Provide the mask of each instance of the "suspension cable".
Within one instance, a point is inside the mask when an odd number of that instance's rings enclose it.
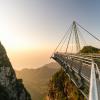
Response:
[[[90,35],[98,41],[100,42],[100,39],[99,39],[87,30],[81,26],[81,25],[76,22],[76,24],[80,27]]]
[[[65,39],[62,44],[59,50],[61,51],[68,37],[69,33],[68,31],[68,33],[65,38]]]
[[[67,32],[65,32],[64,36],[62,38],[55,49],[51,56],[51,58],[56,51],[66,36],[66,35],[70,29],[72,27],[72,23],[71,25],[67,31]]]
[[[82,40],[84,45],[88,45],[87,44],[85,40],[84,37],[81,33],[79,29],[77,29],[79,34],[79,36]]]
[[[72,28],[71,31],[69,38],[67,45],[66,52],[66,54],[69,46],[69,45],[72,33]]]

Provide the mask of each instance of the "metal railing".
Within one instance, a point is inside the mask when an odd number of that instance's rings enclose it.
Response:
[[[92,64],[91,71],[90,84],[89,96],[89,100],[98,100],[98,96],[97,85],[96,80],[95,69],[94,65],[95,65],[93,61]]]

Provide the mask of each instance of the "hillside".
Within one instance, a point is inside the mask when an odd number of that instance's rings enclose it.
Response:
[[[100,49],[99,49],[95,47],[89,46],[84,46],[82,49],[81,51],[80,49],[80,53],[100,53]]]
[[[58,71],[59,67],[60,68],[58,64],[56,63],[52,63],[54,62],[47,64],[41,67],[42,68],[34,69],[24,69],[20,71],[16,71],[16,74],[18,78],[22,78],[24,83],[26,87],[30,93],[32,97],[32,100],[43,100],[43,99],[47,93],[48,83],[52,75],[57,71]]]
[[[49,98],[46,100],[85,100],[84,96],[83,96],[79,90],[77,88],[68,77],[63,70],[59,70],[59,71],[55,73],[52,77],[53,78],[49,81],[48,90],[48,94],[47,98]]]

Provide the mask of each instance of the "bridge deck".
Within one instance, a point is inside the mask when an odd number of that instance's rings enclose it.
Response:
[[[80,74],[84,75],[87,80],[89,81],[90,79],[91,67],[87,65],[83,64],[82,66],[78,61],[73,61],[72,68],[76,68],[75,69],[77,72],[78,73],[81,68]]]
[[[87,59],[83,58],[79,56],[79,58],[76,57],[78,56],[75,56],[75,59],[70,59],[71,56],[70,55],[60,54],[62,53],[58,54],[57,52],[56,58],[58,55],[58,59],[60,59],[63,63],[63,61],[67,62],[67,63],[69,66],[70,67],[77,73],[79,74],[79,72],[81,76],[89,83],[90,83],[91,69],[91,63],[90,64],[84,63],[84,61],[82,63],[77,59],[80,59],[82,58],[83,61],[85,59],[86,62],[88,62],[88,59],[86,58]],[[98,100],[100,100],[100,80],[98,79],[95,81],[97,82],[98,96]],[[91,62],[91,60],[89,61]],[[73,55],[72,54],[72,56],[73,56]],[[68,57],[69,57],[69,58],[68,59]],[[100,58],[100,57],[99,56],[99,58]]]

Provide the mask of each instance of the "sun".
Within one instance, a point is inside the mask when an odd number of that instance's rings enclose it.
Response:
[[[17,34],[19,35],[10,33],[4,33],[6,34],[1,34],[0,37],[1,44],[2,42],[5,46],[5,47],[15,50],[31,49],[35,49],[40,47],[40,41],[33,37],[29,37],[22,35],[24,36]]]

